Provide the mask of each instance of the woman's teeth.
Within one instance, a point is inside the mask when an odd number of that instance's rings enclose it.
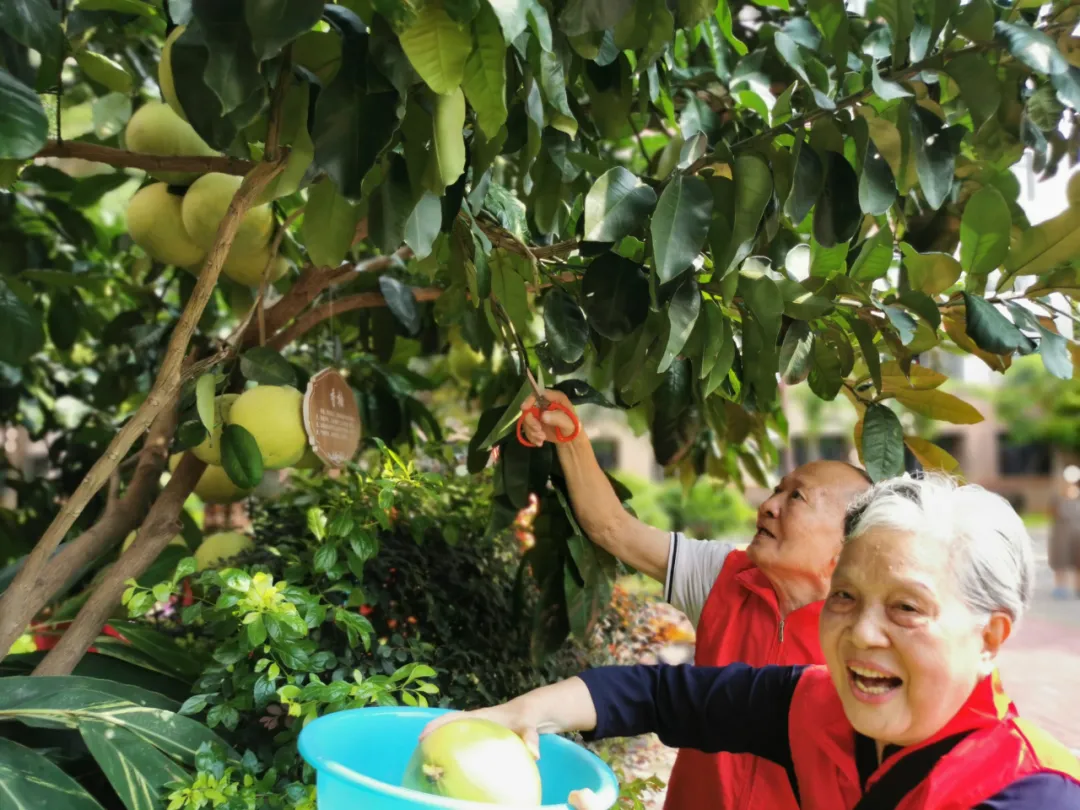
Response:
[[[902,685],[902,679],[892,676],[884,675],[877,671],[858,667],[848,667],[857,688],[866,693],[876,695],[884,694]]]

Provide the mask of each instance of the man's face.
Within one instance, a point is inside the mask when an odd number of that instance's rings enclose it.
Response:
[[[870,486],[857,470],[842,462],[820,461],[803,465],[784,478],[758,510],[757,532],[747,551],[753,563],[765,572],[780,575],[828,577],[834,567],[843,542],[843,525],[847,505]]]

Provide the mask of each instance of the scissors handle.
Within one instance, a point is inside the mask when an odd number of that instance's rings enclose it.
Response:
[[[567,407],[557,402],[543,401],[543,412],[561,411],[571,420],[574,426],[573,431],[568,435],[562,432],[561,428],[555,426],[556,441],[560,443],[567,443],[574,440],[580,434],[581,428],[580,422],[574,413]],[[523,412],[517,423],[516,429],[518,441],[523,445],[530,447],[534,446],[523,434],[523,420],[525,415],[531,415],[539,421],[541,417],[541,408],[536,405]]]

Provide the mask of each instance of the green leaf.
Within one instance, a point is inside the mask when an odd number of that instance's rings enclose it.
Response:
[[[884,18],[892,34],[894,63],[899,63],[898,56],[906,56],[907,50],[905,43],[912,34],[915,26],[915,15],[913,5],[907,0],[878,0],[869,14]]]
[[[874,403],[868,406],[863,420],[862,439],[862,454],[867,471],[873,481],[878,482],[900,475],[904,469],[904,453],[903,430],[899,420],[895,413],[886,406],[879,403]]]
[[[731,241],[727,251],[722,259],[713,258],[718,272],[723,276],[733,267],[741,263],[751,252],[763,214],[773,194],[773,177],[768,165],[763,158],[755,154],[740,154],[735,160],[733,176],[735,183],[735,217]]]
[[[569,37],[577,36],[596,31],[605,31],[613,27],[626,15],[630,13],[633,6],[633,0],[569,0],[559,17],[559,26]]]
[[[449,16],[439,3],[427,3],[417,14],[412,24],[398,37],[402,48],[419,75],[436,94],[448,94],[460,87],[464,78],[466,63],[473,46],[472,38],[468,28],[460,25]]]
[[[388,274],[384,274],[379,277],[379,286],[390,310],[411,335],[418,334],[422,325],[422,318],[415,295],[410,287],[406,285],[398,279]]]
[[[160,797],[166,784],[187,777],[184,769],[129,730],[91,719],[80,722],[79,729],[83,740],[127,810],[158,810],[162,806]]]
[[[525,31],[528,26],[527,13],[533,5],[533,0],[488,0],[488,4],[496,14],[501,25],[506,42],[511,42],[517,39],[519,35]]]
[[[905,443],[925,470],[938,470],[948,473],[957,473],[959,469],[959,462],[944,450],[931,442],[914,436],[905,436]]]
[[[964,130],[963,126],[946,127],[936,115],[920,106],[914,105],[910,119],[912,139],[916,157],[916,167],[922,191],[931,209],[938,210],[950,194],[953,184],[955,160]]]
[[[856,337],[865,363],[877,390],[880,394],[883,385],[879,351],[874,344],[875,333],[870,326],[853,314],[846,319],[849,326]]]
[[[704,321],[705,333],[699,378],[704,379],[710,375],[720,360],[723,352],[730,352],[733,348],[730,327],[719,304],[714,300],[706,300],[702,305],[704,312],[704,319],[698,318]]]
[[[32,158],[45,144],[48,136],[49,122],[38,96],[0,66],[0,160],[20,160]]]
[[[529,506],[530,494],[539,490],[545,485],[549,476],[552,450],[550,445],[541,448],[525,447],[513,435],[501,446],[500,461],[504,492],[511,505],[518,510]]]
[[[990,42],[994,36],[994,12],[991,0],[970,0],[961,10],[956,19],[957,30],[970,40],[979,43]]]
[[[983,421],[983,416],[970,404],[948,393],[934,389],[899,389],[894,394],[897,401],[912,411],[931,419],[957,424],[976,424]]]
[[[241,357],[240,370],[245,379],[264,385],[291,386],[296,386],[297,382],[296,372],[292,365],[276,350],[263,346],[247,350]]]
[[[728,0],[719,0],[716,10],[715,16],[721,31],[725,38],[731,46],[740,56],[744,56],[748,53],[748,49],[747,45],[736,37],[733,32],[733,20],[730,8],[728,4]]]
[[[1045,33],[1027,26],[998,21],[994,26],[997,35],[1003,39],[1012,55],[1035,72],[1046,75],[1060,74],[1068,72],[1069,64],[1059,50],[1054,40]]]
[[[897,199],[897,189],[892,169],[872,139],[867,138],[867,146],[863,162],[862,173],[859,179],[858,195],[860,208],[864,213],[876,216],[884,215]]]
[[[680,173],[673,176],[661,195],[651,221],[650,234],[655,257],[657,274],[661,283],[666,283],[676,278],[688,269],[699,253],[707,237],[713,202],[713,197],[705,181],[696,177],[686,177]]]
[[[825,168],[817,152],[804,142],[800,142],[797,149],[792,190],[785,203],[785,212],[793,224],[797,225],[803,221],[818,199],[824,187],[825,175]]]
[[[48,314],[48,332],[54,346],[62,351],[68,351],[73,347],[77,339],[81,328],[80,319],[80,312],[73,294],[53,293],[50,297],[50,304]]]
[[[333,80],[318,96],[312,133],[316,161],[347,200],[359,201],[363,195],[362,183],[367,174],[387,148],[399,126],[404,110],[396,90],[376,91],[368,89],[368,36],[349,32],[343,45],[341,66]]]
[[[317,550],[313,556],[312,563],[313,570],[317,573],[325,573],[331,569],[336,564],[338,557],[338,550],[336,546],[330,545],[322,545]],[[250,638],[250,624],[249,626],[249,640],[254,645],[259,644]]]
[[[440,198],[426,190],[414,207],[405,224],[404,241],[413,251],[416,260],[422,260],[430,255],[434,241],[441,230],[442,214]]]
[[[478,451],[488,451],[506,435],[516,423],[521,415],[521,406],[527,397],[534,393],[529,381],[525,378],[514,397],[503,410],[495,425],[479,445]],[[481,435],[479,429],[477,435]]]
[[[512,261],[491,261],[491,292],[510,316],[510,320],[514,323],[515,328],[524,330],[532,314],[529,308],[529,295],[523,278],[517,272]]]
[[[460,88],[455,88],[445,95],[436,96],[434,104],[434,150],[441,189],[453,185],[465,170],[466,155],[463,134],[465,122],[465,98]]]
[[[1072,259],[1080,250],[1080,209],[1069,208],[1061,214],[1032,227],[1023,230],[1019,239],[1012,247],[1005,262],[1008,279],[1020,275],[1041,275]]]
[[[941,253],[920,254],[907,243],[901,243],[901,250],[911,289],[920,291],[931,296],[944,292],[959,280],[963,268],[952,256]]]
[[[20,366],[44,346],[45,336],[39,315],[20,300],[0,278],[0,362],[6,363],[12,366]]]
[[[243,489],[253,489],[260,483],[264,470],[262,455],[258,445],[251,433],[240,425],[226,424],[222,430],[221,452],[222,466],[230,480],[237,486]]]
[[[781,378],[785,384],[795,385],[805,380],[808,376],[810,371],[813,337],[809,323],[802,321],[795,321],[790,326],[785,336],[780,352],[780,360],[779,367]]]
[[[1062,335],[1051,331],[1040,325],[1039,329],[1041,336],[1039,351],[1046,369],[1050,374],[1063,380],[1072,380],[1074,373],[1073,357],[1069,350],[1068,342]]]
[[[782,321],[784,302],[775,282],[765,274],[744,268],[740,273],[738,291],[760,329],[766,346],[775,348]]]
[[[997,189],[988,185],[976,192],[968,201],[964,209],[960,227],[960,264],[965,272],[981,275],[985,275],[1001,266],[1008,256],[1012,221],[1008,204]]]
[[[667,313],[670,324],[667,342],[661,361],[656,371],[661,374],[665,373],[686,344],[693,330],[699,315],[701,304],[701,294],[696,280],[691,276],[683,281],[668,304]]]
[[[825,185],[814,212],[814,237],[823,247],[830,248],[849,241],[857,232],[862,219],[859,197],[859,178],[850,164],[843,155],[830,151],[826,153],[826,176]]]
[[[1019,329],[991,304],[981,297],[964,292],[966,319],[966,333],[979,348],[987,352],[1000,355],[1010,355],[1015,352],[1028,353],[1034,349],[1032,341],[1021,333]]]
[[[196,407],[201,422],[208,432],[213,432],[216,425],[215,410],[215,386],[216,382],[214,373],[208,373],[200,376],[196,383]]]
[[[872,87],[875,94],[886,101],[890,101],[912,96],[912,93],[903,86],[897,82],[881,78],[879,71],[877,61],[871,61],[872,81]]]
[[[890,229],[883,229],[865,242],[856,260],[851,268],[850,277],[856,282],[869,282],[885,276],[894,258],[893,241],[893,235]]]
[[[586,196],[584,207],[584,237],[586,241],[605,242],[615,242],[627,235],[638,230],[657,204],[657,196],[654,190],[625,168],[619,167],[606,171],[594,184]]]
[[[564,363],[576,363],[582,358],[589,336],[588,325],[583,311],[574,298],[560,288],[555,287],[544,298],[544,313],[545,337],[555,356]]]
[[[369,234],[379,249],[388,255],[398,249],[404,239],[409,216],[414,207],[415,200],[405,159],[398,154],[391,154],[383,165],[382,180],[370,199],[368,207],[368,228]],[[441,205],[439,206],[439,216],[441,225]]]
[[[75,54],[75,60],[84,73],[92,80],[101,84],[111,91],[125,95],[130,94],[133,86],[133,79],[123,66],[103,54],[83,48]]]
[[[60,16],[53,4],[46,0],[5,0],[0,5],[0,29],[17,42],[44,55],[61,54],[65,45]]]
[[[309,190],[308,203],[305,208],[302,234],[309,256],[315,265],[321,267],[335,267],[341,263],[352,244],[360,216],[359,209],[343,197],[330,179],[326,177]]]
[[[58,810],[103,810],[102,806],[77,782],[41,754],[0,736],[0,794],[6,797],[5,805],[10,801],[12,810],[29,810],[33,808],[54,808]]]
[[[323,4],[318,0],[244,0],[246,24],[251,33],[252,43],[255,53],[260,60],[265,60],[277,55],[284,46],[311,29],[319,22],[323,9]]]
[[[649,281],[641,265],[610,252],[597,257],[586,270],[583,281],[583,305],[591,327],[600,335],[614,341],[622,341],[645,321],[648,313],[649,297]]]
[[[883,305],[882,308],[891,323],[900,335],[901,341],[905,346],[910,344],[914,340],[918,326],[914,318],[905,311],[895,306],[887,306]]]
[[[482,448],[503,415],[505,409],[493,408],[484,411],[479,418],[476,430],[469,442],[466,462],[468,472],[474,475],[479,473],[486,467],[491,456],[490,448]]]
[[[812,320],[829,313],[834,307],[833,302],[827,298],[813,294],[801,284],[790,279],[785,278],[775,281],[783,299],[783,311],[786,316],[800,320]]]
[[[848,17],[843,0],[809,0],[807,5],[811,19],[822,33],[829,45],[835,63],[841,70],[845,68],[848,62],[849,38],[849,24]]]
[[[823,400],[830,401],[834,400],[838,394],[843,384],[843,366],[839,355],[835,348],[822,335],[814,337],[812,349],[812,363],[808,383],[813,393]]]
[[[983,54],[967,53],[956,56],[946,62],[946,71],[957,83],[960,89],[961,96],[971,113],[976,129],[980,128],[986,121],[996,115],[1001,103],[1001,84],[998,79],[996,70]],[[974,4],[974,0],[968,7]]]
[[[498,17],[490,5],[484,4],[473,23],[473,28],[476,39],[476,47],[466,61],[463,78],[464,93],[477,116],[477,124],[489,139],[494,139],[507,119],[506,92],[506,47]]]

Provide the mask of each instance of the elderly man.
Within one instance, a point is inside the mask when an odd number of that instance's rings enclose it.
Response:
[[[862,470],[843,462],[822,461],[804,465],[785,477],[759,509],[756,534],[745,553],[723,542],[693,540],[646,525],[625,511],[599,465],[583,432],[573,442],[556,444],[577,520],[591,540],[629,565],[664,584],[665,599],[686,614],[696,626],[696,665],[721,666],[740,661],[755,667],[770,664],[799,665],[823,663],[818,634],[818,619],[843,542],[844,515],[849,503],[869,488],[870,480]],[[783,768],[748,754],[709,754],[685,748],[679,752],[669,783],[665,810],[796,810],[797,804]],[[535,446],[556,438],[556,429],[569,436],[574,427],[567,415],[555,410],[544,413],[542,422],[526,413],[523,433]],[[571,409],[568,398],[551,390],[545,396]],[[532,397],[521,406],[524,411],[533,405]]]

